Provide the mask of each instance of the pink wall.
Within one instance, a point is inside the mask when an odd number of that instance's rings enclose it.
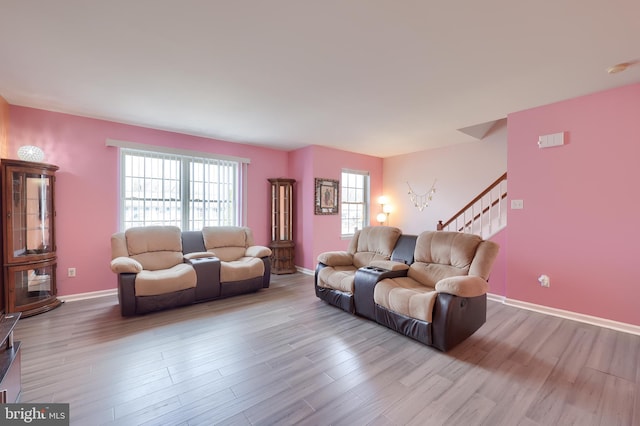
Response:
[[[104,146],[106,139],[112,139],[250,158],[251,162],[248,168],[248,226],[253,229],[256,243],[269,244],[269,187],[268,178],[286,174],[288,167],[288,157],[286,151],[282,151],[168,132],[11,105],[10,110],[10,120],[8,157],[14,158],[18,147],[25,144],[32,144],[42,148],[46,155],[45,162],[58,165],[60,169],[57,175],[56,200],[57,219],[56,224],[58,255],[58,289],[61,296],[116,288],[115,276],[110,270],[110,235],[118,230],[118,149]],[[68,267],[77,267],[77,277],[68,279],[66,272]]]
[[[341,228],[340,215],[314,215],[315,178],[323,178],[341,180],[342,169],[346,168],[355,170],[368,171],[370,175],[370,191],[371,199],[376,200],[378,196],[382,195],[382,159],[319,146],[311,146],[291,152],[289,158],[291,177],[297,180],[296,245],[296,265],[311,270],[315,269],[317,256],[322,252],[336,250],[345,250],[350,242],[341,238]],[[374,201],[371,210],[370,224],[375,225],[376,206]]]
[[[489,278],[489,293],[499,296],[505,296],[507,285],[506,276],[507,246],[507,239],[508,227],[491,236],[490,240],[498,244],[500,248],[498,255],[494,263],[491,274]]]
[[[9,120],[9,105],[4,98],[0,95],[0,158],[6,158],[8,154],[8,142]]]
[[[640,180],[640,83],[512,114],[508,118],[508,151],[509,199],[524,199],[524,210],[509,210],[506,294],[509,298],[637,325],[640,325],[640,288],[637,277],[638,247],[640,232],[637,221],[640,204],[634,187]],[[537,146],[538,136],[567,131],[567,145],[540,150]],[[536,280],[541,273],[551,277],[551,288],[542,288]]]
[[[313,147],[307,147],[289,152],[290,177],[296,179],[295,189],[294,212],[293,218],[295,247],[295,265],[312,270],[316,267],[313,264],[313,248],[312,244],[314,237],[314,228],[313,223],[314,207],[313,202],[314,198],[313,169]]]

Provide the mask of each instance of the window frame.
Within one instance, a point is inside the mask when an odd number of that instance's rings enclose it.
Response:
[[[162,222],[150,219],[137,224],[127,220],[126,211],[127,204],[125,199],[127,192],[126,155],[139,155],[145,158],[156,158],[162,161],[171,160],[180,162],[178,168],[180,215],[171,218],[165,223],[178,226],[183,230],[190,230],[194,226],[214,226],[220,224],[244,226],[247,220],[247,173],[250,160],[246,158],[218,155],[209,153],[117,141],[108,139],[106,145],[119,147],[119,162],[118,166],[120,191],[119,198],[119,227],[121,231],[133,226],[144,226],[148,224]],[[199,200],[194,199],[195,190],[193,184],[203,185],[200,189],[202,195],[207,193],[207,186],[206,169],[233,171],[233,176],[225,175],[224,182],[216,181],[216,186],[233,184],[231,199],[216,198],[217,202],[234,203],[235,213],[222,219],[218,216],[214,222],[194,217],[193,210],[207,203],[207,195],[203,195]],[[200,175],[201,179],[197,180],[194,177],[196,173],[194,166],[201,168],[204,174]],[[161,203],[165,202],[166,198],[161,198]],[[145,188],[145,197],[149,191]],[[186,198],[181,195],[188,194]]]
[[[348,169],[342,169],[341,176],[341,185],[340,189],[341,193],[340,205],[341,211],[341,238],[351,238],[355,233],[355,229],[359,230],[364,227],[369,226],[370,222],[369,218],[370,214],[370,174],[368,171]],[[356,201],[351,201],[351,197],[344,191],[349,188],[346,184],[345,174],[359,176],[363,178],[363,183],[362,188],[353,187],[352,190],[361,190],[363,199],[362,202]],[[350,228],[351,221],[357,220],[357,218],[349,217],[349,211],[352,211],[349,207],[354,205],[362,205],[362,217],[360,221],[360,226],[356,227],[349,232],[344,232],[345,226]]]

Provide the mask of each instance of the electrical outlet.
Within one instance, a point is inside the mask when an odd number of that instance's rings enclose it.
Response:
[[[76,268],[68,268],[68,277],[76,277]]]
[[[545,275],[541,275],[538,279],[538,281],[542,287],[550,287],[550,280],[549,276]]]

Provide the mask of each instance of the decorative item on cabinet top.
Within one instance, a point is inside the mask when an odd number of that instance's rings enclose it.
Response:
[[[23,161],[40,162],[44,160],[44,153],[42,149],[36,146],[25,145],[20,147],[17,152],[18,157]]]

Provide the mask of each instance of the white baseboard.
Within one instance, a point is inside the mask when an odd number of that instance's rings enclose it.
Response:
[[[544,314],[598,326],[636,335],[640,335],[640,326],[629,324],[607,319],[549,307],[507,298],[503,296],[496,295],[488,293],[487,295],[488,299],[503,304]]]
[[[302,273],[306,275],[314,276],[315,272],[314,270],[310,270],[299,266],[296,266],[297,271]]]
[[[59,299],[65,302],[70,302],[75,301],[95,298],[109,296],[117,295],[117,289],[110,289],[108,290],[104,290],[92,292],[82,293],[62,296],[58,296],[58,300]]]

